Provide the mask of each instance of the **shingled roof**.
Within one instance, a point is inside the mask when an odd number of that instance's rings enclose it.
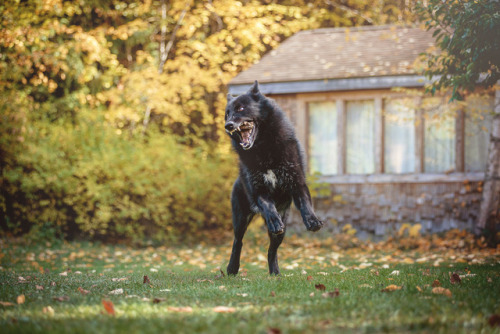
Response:
[[[416,27],[378,26],[352,28],[329,28],[304,31],[297,33],[285,41],[276,49],[268,53],[256,64],[249,69],[239,74],[231,81],[229,85],[241,85],[248,84],[257,79],[261,83],[274,83],[300,81],[338,79],[410,75],[415,75],[412,65],[420,53],[426,51],[433,43],[433,38],[431,33]]]

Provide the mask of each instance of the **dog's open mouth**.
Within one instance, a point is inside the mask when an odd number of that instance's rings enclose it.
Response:
[[[249,149],[253,146],[255,139],[257,131],[255,124],[253,121],[243,121],[239,126],[239,127],[229,133],[232,135],[235,131],[238,135],[240,140],[240,144],[244,150],[248,150]]]

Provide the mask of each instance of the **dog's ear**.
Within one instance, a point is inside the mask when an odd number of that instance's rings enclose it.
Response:
[[[227,96],[227,102],[229,102],[233,100],[235,98],[231,95],[233,94],[228,93]]]
[[[252,96],[253,99],[257,101],[260,99],[261,95],[259,88],[259,84],[257,80],[255,80],[254,84],[251,86],[247,93],[247,94]]]

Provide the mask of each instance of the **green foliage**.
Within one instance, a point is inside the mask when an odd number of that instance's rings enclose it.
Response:
[[[131,136],[117,134],[117,130],[105,125],[100,121],[91,122],[87,119],[75,125],[44,123],[28,129],[31,140],[25,143],[25,149],[18,153],[17,161],[23,168],[4,169],[3,181],[10,197],[2,199],[6,206],[6,214],[10,221],[22,223],[26,226],[40,226],[50,221],[71,236],[90,237],[126,238],[138,241],[145,237],[154,240],[197,237],[229,226],[230,217],[229,196],[236,167],[227,161],[231,157],[215,153],[207,146],[187,147],[177,142],[175,136],[166,134],[155,134],[143,141]]]
[[[444,52],[436,53],[429,53],[425,55],[428,66],[424,73],[431,79],[439,75],[439,80],[435,81],[427,90],[434,93],[438,90],[448,88],[453,88],[452,99],[462,99],[463,92],[472,92],[478,82],[487,87],[493,86],[500,78],[500,2],[487,0],[473,1],[466,0],[462,1],[456,1],[428,0],[425,5],[421,4],[416,8],[421,19],[425,24],[428,30],[432,30],[438,46]]]

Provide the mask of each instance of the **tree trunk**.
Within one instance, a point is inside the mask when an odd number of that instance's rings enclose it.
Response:
[[[490,137],[488,160],[487,169],[485,175],[485,179],[483,189],[483,193],[479,216],[476,225],[476,234],[480,234],[484,232],[494,232],[499,225],[500,219],[500,91],[498,86],[495,92],[494,116],[492,124],[492,129]]]

